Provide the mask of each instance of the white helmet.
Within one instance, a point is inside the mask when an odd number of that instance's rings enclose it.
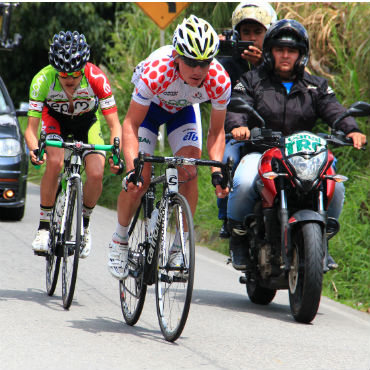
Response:
[[[217,54],[219,46],[219,39],[217,34],[210,24],[206,21],[191,14],[187,19],[185,18],[182,23],[177,26],[173,36],[173,45],[178,54],[192,59],[203,60],[211,59]]]
[[[254,21],[259,23],[267,29],[277,20],[277,15],[275,11],[269,3],[265,1],[254,1],[252,0],[248,2],[243,2],[238,5],[235,9],[232,15],[232,27],[235,32],[235,30],[239,31],[240,24],[244,21]]]

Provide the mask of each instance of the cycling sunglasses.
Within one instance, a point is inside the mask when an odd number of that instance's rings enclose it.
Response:
[[[199,66],[202,68],[208,68],[211,63],[213,59],[202,60],[198,60],[190,58],[183,56],[181,56],[181,58],[185,63],[188,66],[194,68]]]
[[[72,73],[62,72],[58,72],[58,76],[62,78],[66,78],[70,76],[74,78],[78,78],[79,77],[83,74],[82,70],[78,70],[80,71],[70,72]]]

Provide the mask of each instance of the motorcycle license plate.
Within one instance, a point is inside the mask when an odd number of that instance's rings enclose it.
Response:
[[[285,155],[288,156],[294,155],[300,153],[306,153],[310,154],[319,152],[326,147],[327,143],[325,139],[321,138],[318,136],[309,132],[300,132],[289,136],[285,138]]]

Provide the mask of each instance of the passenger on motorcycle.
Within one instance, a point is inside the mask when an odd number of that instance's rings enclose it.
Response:
[[[38,131],[40,120],[42,120],[42,129],[46,132],[48,140],[65,140],[70,134],[76,140],[92,144],[104,144],[97,110],[100,107],[110,130],[111,144],[115,137],[121,137],[121,127],[118,116],[116,105],[107,76],[96,66],[88,62],[90,54],[90,47],[87,43],[84,35],[77,32],[61,31],[53,37],[49,52],[49,60],[50,64],[37,73],[31,83],[29,100],[28,125],[25,134],[25,139],[30,150],[30,158],[32,163],[36,165],[42,164],[45,160],[37,161],[38,145]],[[40,194],[40,219],[38,231],[32,245],[34,252],[46,252],[48,247],[50,219],[58,185],[58,176],[62,170],[64,157],[64,149],[48,147],[46,157],[46,169],[41,181]],[[86,174],[86,180],[83,191],[83,217],[85,246],[80,256],[85,259],[89,254],[91,247],[91,238],[89,226],[90,216],[102,190],[102,182],[105,160],[105,152],[91,152],[85,154],[84,162]],[[111,161],[111,171],[115,173],[120,169],[115,165]]]
[[[246,72],[253,69],[262,63],[262,46],[264,37],[267,30],[277,19],[276,13],[270,4],[264,1],[250,1],[240,3],[235,9],[232,15],[232,20],[233,38],[243,41],[253,41],[253,46],[250,46],[248,50],[244,50],[243,54],[237,56],[217,58],[229,74],[233,89],[239,81],[241,75]],[[219,209],[218,218],[223,221],[219,236],[227,239],[230,235],[227,225],[227,206],[228,198],[217,198],[217,205]],[[232,157],[234,161],[234,171],[240,160],[240,150],[244,143],[238,143],[234,140],[227,140],[224,155],[223,161],[226,162],[227,158]],[[234,122],[233,117],[234,113],[228,110],[226,114],[225,123],[225,133],[231,133],[230,125]],[[247,129],[244,127],[238,127],[231,130],[235,138],[243,138]],[[225,36],[220,36],[220,39],[225,39]]]
[[[266,123],[266,127],[281,132],[286,135],[303,130],[311,131],[319,117],[330,125],[346,110],[338,101],[332,89],[328,86],[328,82],[323,78],[309,74],[305,70],[309,57],[309,38],[306,30],[298,21],[283,19],[271,26],[267,32],[263,44],[263,64],[258,68],[243,75],[233,91],[233,95],[240,96],[262,116]],[[247,215],[251,214],[258,196],[256,189],[256,183],[258,176],[258,163],[262,153],[252,152],[243,157],[235,172],[233,183],[233,192],[229,194],[228,207],[228,220],[231,227],[230,250],[233,266],[237,269],[245,269],[248,263],[246,245],[246,232],[243,221]],[[347,117],[341,121],[337,128],[341,130],[349,137],[353,139],[353,146],[359,150],[366,142],[366,136],[361,133],[353,117]],[[344,188],[343,183],[336,183],[334,196],[328,209],[328,216],[338,219],[342,210],[344,199]],[[243,127],[250,129],[257,125],[252,116],[244,114],[235,114],[234,127]],[[331,269],[336,268],[337,265],[329,254],[326,266]],[[250,136],[249,130],[245,138]]]
[[[221,161],[224,151],[225,141],[224,124],[226,109],[231,93],[231,82],[227,73],[218,61],[214,58],[218,51],[219,41],[217,34],[209,23],[192,15],[176,27],[173,38],[173,44],[158,49],[136,67],[132,80],[135,86],[129,108],[123,123],[123,151],[128,172],[123,181],[124,190],[119,194],[117,207],[118,215],[117,227],[109,246],[109,270],[116,279],[125,279],[128,274],[127,264],[128,254],[128,230],[131,219],[149,185],[150,179],[150,165],[146,164],[138,187],[134,182],[134,160],[138,155],[139,150],[151,155],[154,151],[160,125],[166,123],[168,140],[174,155],[195,158],[201,158],[202,134],[199,107],[198,103],[211,100],[212,108],[207,141],[207,147],[210,159]],[[179,181],[186,181],[186,185],[180,187],[180,191],[187,199],[194,215],[198,199],[197,172],[193,165],[186,168],[179,168]],[[182,264],[182,254],[176,246],[176,236],[169,263],[175,266]],[[221,175],[218,168],[212,168],[212,179],[214,184],[220,184]],[[215,185],[217,197],[224,197],[229,189],[222,189],[220,185]]]

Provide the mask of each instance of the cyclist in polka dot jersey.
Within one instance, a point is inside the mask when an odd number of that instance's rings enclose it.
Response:
[[[218,51],[219,41],[217,34],[208,22],[192,15],[176,27],[173,38],[173,45],[164,46],[154,52],[137,66],[132,77],[132,82],[135,86],[129,108],[123,123],[122,146],[128,172],[123,181],[124,190],[119,194],[117,207],[118,215],[118,223],[109,248],[109,270],[113,276],[119,279],[127,278],[128,271],[127,265],[128,251],[128,230],[131,219],[150,182],[150,165],[146,163],[142,175],[142,182],[137,186],[133,182],[134,161],[140,150],[150,155],[154,152],[160,125],[166,122],[167,136],[173,153],[177,156],[201,158],[202,134],[199,103],[210,101],[212,106],[209,129],[207,137],[207,148],[210,159],[222,161],[225,144],[224,120],[231,93],[231,84],[229,76],[220,63],[214,58]],[[195,213],[198,197],[197,173],[195,166],[188,166],[179,169],[179,181],[186,181],[186,185],[180,186],[180,191],[188,200],[192,213]],[[225,197],[228,193],[228,189],[224,189],[219,185],[222,177],[219,168],[212,168],[212,182],[215,186],[217,197]],[[174,248],[169,262],[176,267],[183,262],[178,259],[183,256]]]

